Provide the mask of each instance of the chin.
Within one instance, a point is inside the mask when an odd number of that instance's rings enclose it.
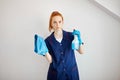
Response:
[[[59,29],[55,29],[58,30],[62,30],[62,28],[57,28]]]

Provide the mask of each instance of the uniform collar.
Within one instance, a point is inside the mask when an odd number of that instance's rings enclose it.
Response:
[[[59,42],[55,39],[54,35],[54,32],[52,32],[51,36],[53,41],[55,42]],[[65,38],[65,32],[66,31],[62,30],[63,34],[63,38],[61,42],[62,43]]]

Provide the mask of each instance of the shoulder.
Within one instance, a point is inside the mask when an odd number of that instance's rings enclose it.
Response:
[[[51,40],[53,36],[53,31],[49,36],[45,38],[45,42],[47,42]]]
[[[69,39],[73,39],[75,37],[71,34],[73,33],[68,31],[63,30],[63,34],[65,38]]]
[[[63,34],[68,35],[72,35],[72,32],[67,31],[63,30]]]

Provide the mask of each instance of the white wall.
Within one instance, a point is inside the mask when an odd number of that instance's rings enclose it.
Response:
[[[102,5],[109,10],[115,14],[120,18],[120,5],[119,7],[120,3],[120,0],[96,0],[98,3]]]
[[[76,57],[80,74],[81,80],[120,80],[120,61],[120,41],[120,22],[110,16],[97,7],[93,5],[90,1],[86,0],[58,0],[54,1],[48,0],[0,0],[0,80],[46,80],[48,68],[49,65],[45,58],[36,54],[33,52],[34,46],[33,42],[34,42],[33,38],[35,33],[39,34],[40,35],[45,38],[46,37],[50,34],[48,30],[48,26],[49,18],[50,15],[53,10],[56,10],[60,11],[63,15],[65,20],[64,27],[65,30],[72,31],[73,27],[74,27],[80,30],[81,32],[82,37],[85,43],[85,54],[81,55],[76,52]]]
[[[104,11],[110,15],[114,18],[118,20],[119,22],[120,20],[120,0],[88,0],[91,1],[93,3],[95,3],[93,4],[100,8]]]

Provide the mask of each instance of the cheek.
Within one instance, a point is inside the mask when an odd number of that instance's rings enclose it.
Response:
[[[57,25],[54,23],[52,23],[52,27],[55,27]]]
[[[51,25],[54,30],[56,28],[56,24],[54,23],[51,24]]]
[[[63,26],[63,22],[59,24],[61,25],[60,26],[62,27]]]

